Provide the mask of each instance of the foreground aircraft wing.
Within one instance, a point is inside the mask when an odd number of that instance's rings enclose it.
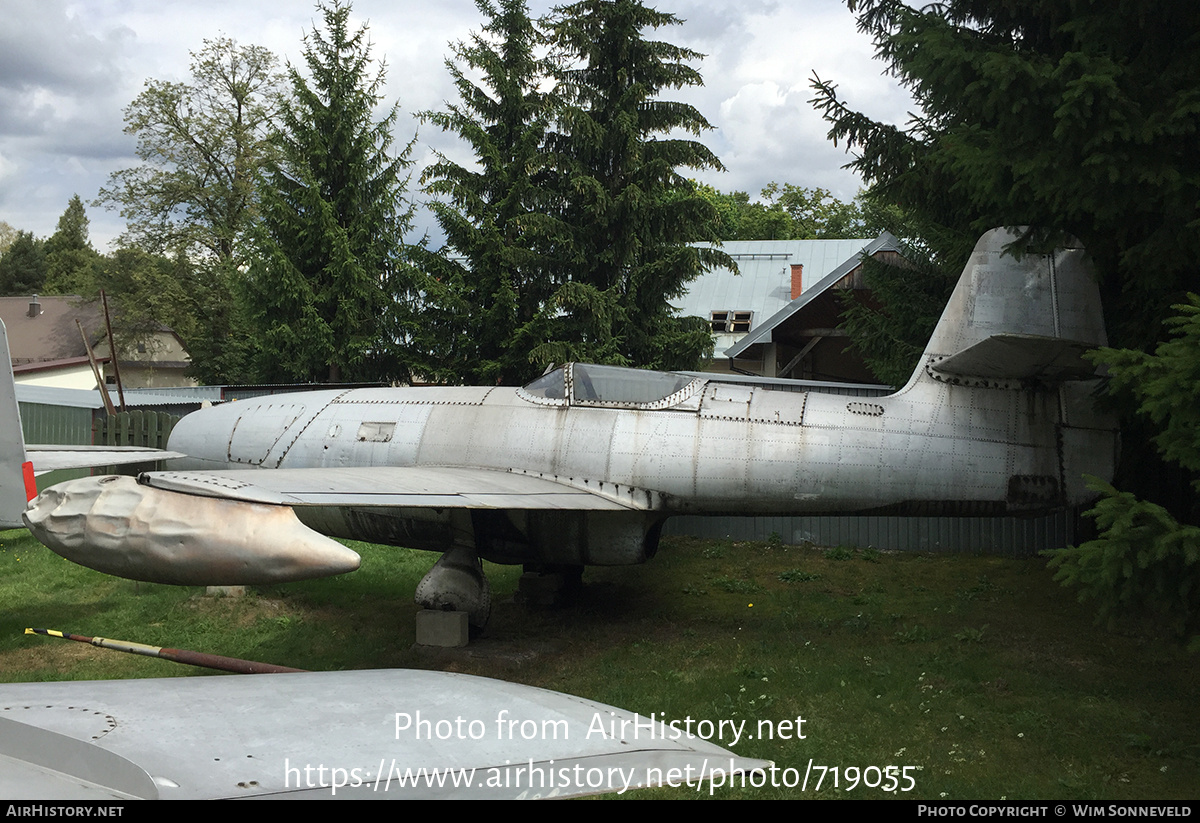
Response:
[[[550,478],[517,472],[473,468],[420,466],[278,469],[267,471],[175,471],[142,473],[139,483],[160,489],[201,496],[289,506],[410,507],[429,508],[558,509],[604,511],[625,511],[651,508],[649,498],[638,499],[613,483],[571,484],[559,478]]]
[[[771,767],[771,762],[744,758],[688,733],[694,727],[667,723],[559,692],[463,674],[410,670],[361,671],[0,685],[0,796],[10,799],[163,799],[270,798],[478,799],[568,797],[715,778],[716,785],[732,782],[733,774]]]
[[[78,469],[152,462],[187,456],[181,453],[156,449],[134,447],[98,446],[26,445],[25,450],[36,474],[62,469]]]

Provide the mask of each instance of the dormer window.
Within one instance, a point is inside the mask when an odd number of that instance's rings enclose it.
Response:
[[[713,333],[736,333],[740,334],[749,333],[753,311],[731,310],[722,310],[711,312],[710,323]]]

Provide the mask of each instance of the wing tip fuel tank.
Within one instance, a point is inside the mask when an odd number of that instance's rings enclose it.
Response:
[[[290,507],[181,494],[141,485],[130,477],[112,476],[76,480],[50,487],[30,503],[23,519],[35,537],[62,557],[101,572],[141,581],[185,585],[254,585],[317,578],[356,570],[361,562],[357,553],[301,524]]]

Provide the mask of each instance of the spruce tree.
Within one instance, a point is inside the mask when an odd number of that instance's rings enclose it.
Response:
[[[524,0],[475,0],[486,21],[481,31],[453,48],[455,59],[446,63],[459,95],[459,102],[436,112],[423,112],[422,119],[460,137],[473,151],[476,165],[470,169],[442,156],[421,175],[427,192],[438,198],[429,204],[448,240],[444,253],[424,255],[424,265],[441,283],[436,307],[429,307],[426,317],[437,329],[441,376],[452,381],[483,384],[521,384],[541,372],[545,364],[531,361],[530,352],[546,339],[550,319],[549,300],[557,284],[551,262],[555,245],[569,234],[555,215],[545,143],[551,112],[551,96],[538,89],[548,72],[535,53],[543,39],[528,14]],[[466,72],[483,77],[476,83]]]
[[[992,0],[953,0],[918,10],[895,0],[853,0],[861,28],[874,36],[878,54],[915,98],[921,110],[907,129],[871,120],[840,100],[831,82],[817,82],[817,104],[832,125],[831,136],[855,152],[854,168],[883,196],[927,222],[972,238],[997,225],[1026,225],[1068,232],[1083,241],[1099,269],[1110,336],[1121,345],[1145,350],[1163,337],[1163,321],[1196,283],[1194,261],[1200,257],[1200,168],[1194,157],[1200,120],[1196,66],[1200,60],[1200,5],[1107,1],[1083,4],[1060,0],[1034,4],[1000,4]]]
[[[305,36],[304,56],[309,78],[289,66],[292,97],[281,107],[281,128],[275,137],[275,154],[266,166],[261,195],[262,219],[258,234],[258,257],[246,277],[247,305],[256,330],[261,379],[323,381],[409,379],[414,364],[407,349],[415,330],[416,277],[405,259],[403,232],[409,227],[411,211],[405,197],[411,143],[394,156],[390,151],[398,104],[379,122],[372,118],[384,80],[383,67],[374,68],[366,25],[352,31],[349,21],[351,5],[339,1],[318,5],[325,27]]]
[[[1090,513],[1100,530],[1099,537],[1076,547],[1052,551],[1050,565],[1057,568],[1056,580],[1080,588],[1080,600],[1095,600],[1099,619],[1144,611],[1157,615],[1179,636],[1190,639],[1191,650],[1200,652],[1200,518],[1195,508],[1181,518],[1161,506],[1099,482],[1092,487],[1103,495]],[[1102,350],[1092,356],[1107,365],[1113,390],[1133,394],[1140,413],[1159,429],[1152,441],[1169,465],[1190,472],[1192,491],[1200,491],[1200,296],[1191,293],[1187,303],[1173,307],[1178,313],[1165,321],[1173,334],[1151,354],[1128,350]]]
[[[1031,225],[1028,247],[1051,231],[1066,231],[1083,241],[1099,272],[1110,341],[1123,349],[1103,353],[1117,384],[1129,389],[1112,395],[1122,406],[1124,460],[1116,482],[1152,503],[1109,489],[1092,514],[1102,534],[1059,559],[1060,578],[1083,586],[1109,610],[1156,600],[1185,632],[1197,629],[1195,592],[1200,591],[1197,539],[1200,509],[1196,477],[1200,464],[1167,454],[1175,463],[1157,461],[1137,414],[1138,408],[1165,430],[1156,443],[1180,442],[1179,429],[1194,428],[1194,404],[1163,405],[1156,398],[1164,386],[1171,393],[1193,381],[1200,355],[1189,291],[1197,289],[1196,261],[1200,256],[1200,167],[1195,158],[1199,122],[1200,6],[1139,1],[999,3],[994,0],[950,0],[918,10],[896,0],[851,0],[862,29],[874,35],[878,54],[915,97],[921,111],[906,130],[874,121],[846,106],[830,83],[817,82],[817,103],[833,126],[830,133],[858,155],[852,164],[879,194],[952,239],[939,245],[946,265],[983,230],[998,225]],[[1172,324],[1187,331],[1177,341],[1165,339]],[[1171,321],[1173,305],[1184,306],[1184,319]]]
[[[659,99],[664,91],[702,85],[701,74],[688,63],[702,58],[698,53],[645,36],[658,29],[683,23],[677,17],[650,9],[637,0],[584,0],[556,10],[552,23],[552,39],[561,60],[558,77],[563,103],[551,144],[561,178],[562,219],[573,228],[569,262],[552,302],[564,313],[556,319],[555,337],[537,350],[544,360],[580,359],[655,368],[695,368],[711,353],[712,341],[707,323],[697,318],[677,318],[670,304],[699,273],[714,265],[733,265],[727,255],[711,248],[697,248],[693,243],[718,240],[715,208],[679,170],[722,169],[719,159],[699,141],[674,136],[682,132],[697,136],[712,127],[692,105]]]

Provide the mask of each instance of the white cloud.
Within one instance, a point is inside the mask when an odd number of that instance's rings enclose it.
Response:
[[[0,157],[5,186],[0,191],[0,219],[43,236],[50,233],[72,193],[91,200],[111,172],[134,164],[132,137],[122,134],[124,108],[139,92],[145,79],[182,80],[188,78],[189,52],[201,48],[204,39],[227,35],[241,43],[265,46],[303,70],[301,36],[319,22],[312,1],[290,0],[266,4],[234,0],[210,0],[204,3],[163,0],[0,0]],[[683,89],[663,97],[693,103],[717,128],[702,138],[728,166],[728,173],[701,175],[720,189],[756,193],[771,180],[829,188],[845,198],[854,194],[859,182],[840,168],[849,158],[825,139],[827,127],[808,102],[813,95],[808,85],[813,71],[838,84],[848,103],[881,119],[903,122],[909,102],[873,59],[870,42],[856,31],[854,19],[838,0],[671,0],[649,4],[686,20],[685,25],[660,28],[656,37],[709,55],[698,67],[706,80],[704,89]],[[443,64],[452,41],[465,39],[483,23],[472,0],[355,0],[353,21],[369,23],[374,56],[387,62],[386,104],[401,103],[396,144],[406,144],[418,127],[413,116],[422,109],[440,109],[456,97]],[[455,138],[428,126],[420,128],[413,185],[434,149],[468,160]],[[117,214],[92,210],[92,236],[102,244],[122,231]],[[557,0],[532,0],[533,16],[548,14]]]

